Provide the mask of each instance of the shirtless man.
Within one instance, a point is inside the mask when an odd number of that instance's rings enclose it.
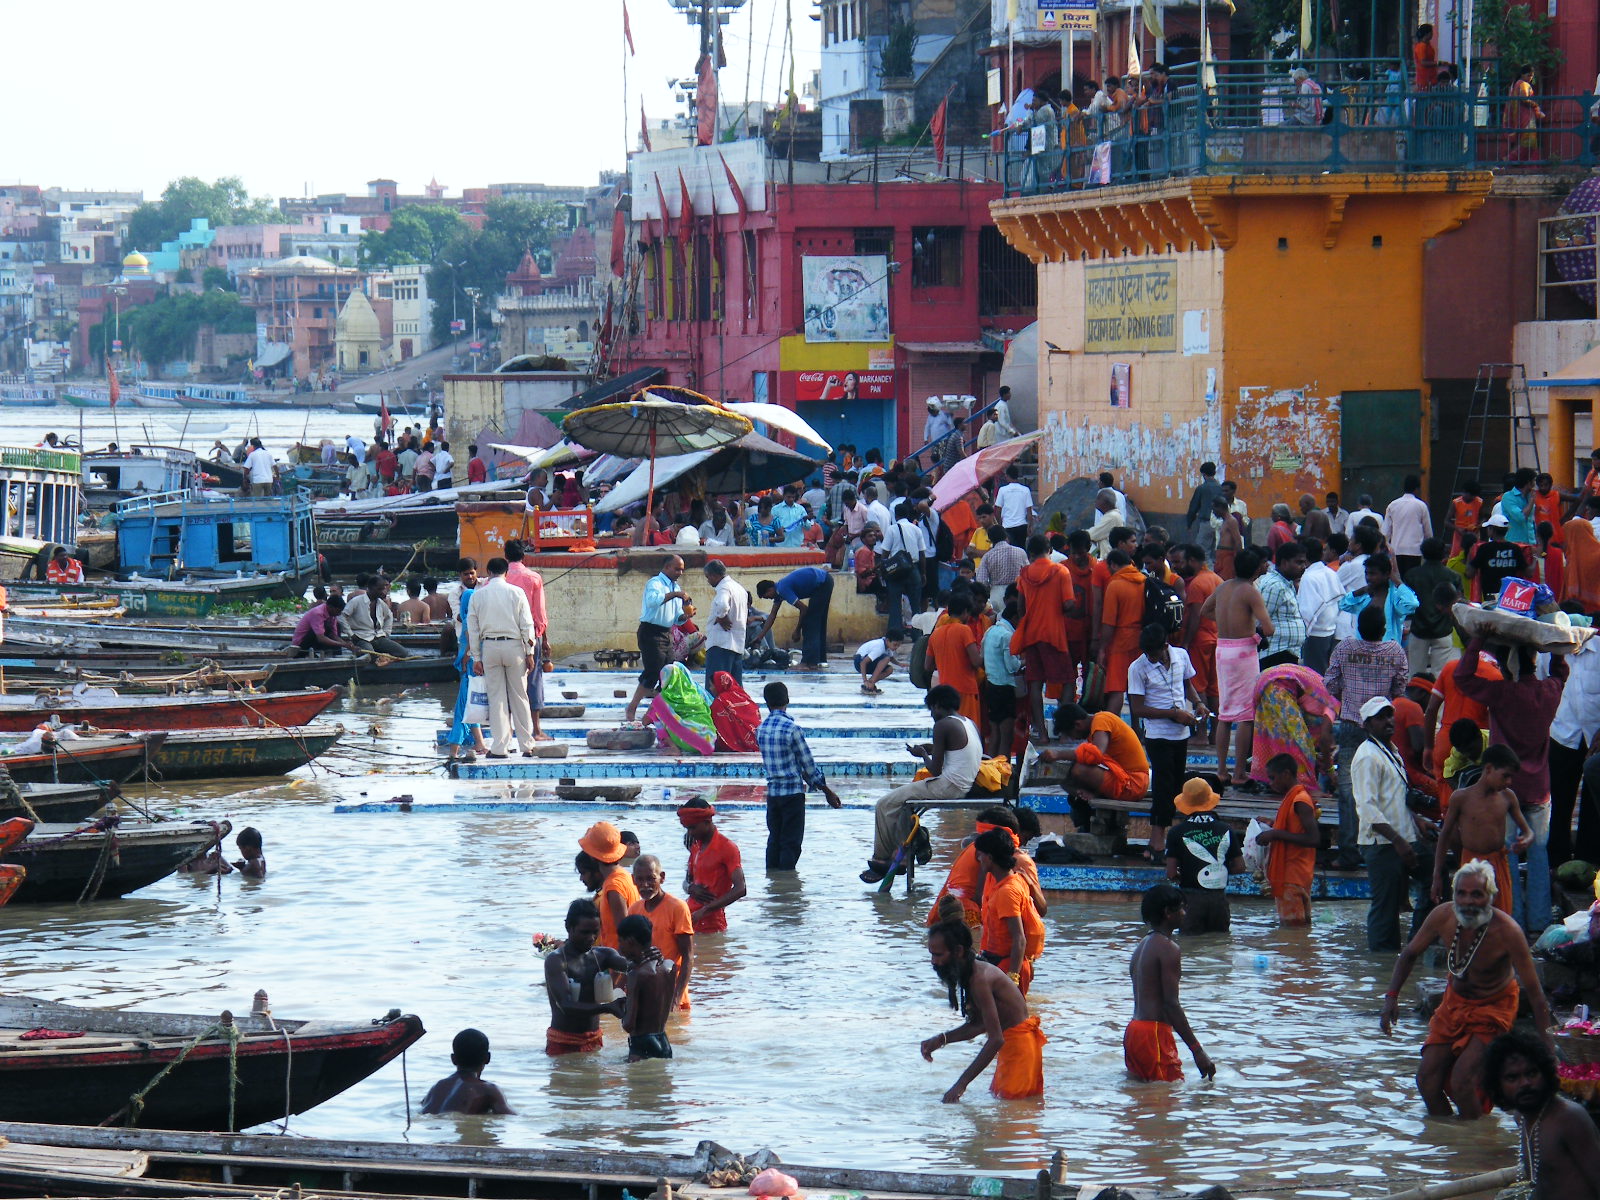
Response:
[[[423,1102],[422,1114],[458,1113],[468,1115],[509,1115],[513,1113],[499,1087],[482,1079],[481,1072],[491,1059],[488,1039],[482,1032],[470,1027],[461,1031],[453,1038],[451,1060],[457,1071],[432,1086]]]
[[[1600,1200],[1600,1132],[1583,1107],[1560,1094],[1556,1061],[1542,1041],[1525,1034],[1511,1032],[1496,1039],[1489,1047],[1484,1060],[1484,1084],[1495,1105],[1516,1115],[1520,1137],[1523,1177],[1531,1186],[1532,1200]]]
[[[1200,609],[1199,619],[1214,618],[1217,629],[1216,661],[1218,701],[1215,742],[1219,765],[1218,776],[1224,791],[1230,786],[1234,778],[1249,779],[1254,723],[1254,688],[1259,675],[1258,632],[1269,640],[1275,631],[1254,581],[1262,566],[1262,555],[1247,547],[1238,551],[1235,558],[1236,576],[1220,584]],[[1228,739],[1230,726],[1234,731],[1236,770],[1231,774],[1228,770]]]
[[[420,580],[413,578],[404,585],[408,598],[396,605],[394,610],[397,623],[415,625],[429,624],[433,618],[428,604],[422,597],[422,585]]]
[[[547,1032],[546,1054],[551,1056],[598,1050],[604,1044],[598,1021],[601,1014],[622,1015],[623,1000],[599,1003],[594,999],[594,977],[604,970],[627,971],[630,965],[617,951],[595,945],[600,932],[600,911],[593,901],[583,897],[571,903],[564,923],[568,935],[562,946],[544,959],[545,983],[551,1010],[551,1024]]]
[[[1444,999],[1430,1021],[1416,1080],[1430,1116],[1482,1117],[1480,1094],[1484,1054],[1491,1040],[1510,1031],[1518,1010],[1519,986],[1527,990],[1538,1030],[1547,1029],[1553,1023],[1524,934],[1511,917],[1492,906],[1496,887],[1493,867],[1477,860],[1464,865],[1454,874],[1454,903],[1436,907],[1398,959],[1380,1015],[1382,1032],[1391,1034],[1398,1011],[1398,995],[1418,957],[1436,941],[1446,946],[1449,977]]]
[[[1435,862],[1432,890],[1433,903],[1440,904],[1445,900],[1445,858],[1450,850],[1460,848],[1460,862],[1485,861],[1493,868],[1496,883],[1495,906],[1510,914],[1512,879],[1504,836],[1508,820],[1514,821],[1521,832],[1512,849],[1520,855],[1531,844],[1534,836],[1510,783],[1521,764],[1515,753],[1507,746],[1495,744],[1482,751],[1482,770],[1475,783],[1452,793],[1440,833]]]
[[[931,964],[939,978],[946,984],[951,1006],[965,1017],[956,1029],[923,1040],[919,1047],[924,1060],[932,1062],[933,1052],[951,1043],[974,1040],[982,1034],[985,1040],[979,1052],[942,1099],[947,1104],[958,1102],[967,1088],[993,1060],[997,1064],[990,1091],[1002,1100],[1043,1096],[1042,1047],[1045,1042],[1037,1017],[1029,1015],[1023,994],[1003,970],[975,956],[971,928],[961,919],[935,925],[929,932],[927,941]]]
[[[234,861],[233,866],[244,876],[248,878],[264,879],[267,873],[267,866],[264,854],[262,834],[253,827],[246,827],[237,835],[236,846],[242,858]]]
[[[1192,1053],[1196,1067],[1203,1079],[1214,1078],[1216,1070],[1188,1022],[1180,1001],[1181,953],[1173,937],[1184,917],[1184,893],[1173,883],[1159,883],[1146,890],[1141,901],[1141,915],[1153,931],[1138,944],[1129,963],[1134,996],[1134,1015],[1124,1034],[1125,1066],[1132,1077],[1148,1081],[1175,1081],[1184,1077],[1173,1034],[1181,1037]]]
[[[673,1053],[665,1033],[665,1023],[677,996],[674,966],[654,943],[654,928],[648,916],[634,914],[624,918],[618,927],[619,950],[629,963],[624,985],[626,995],[622,1018],[623,1029],[629,1034],[627,1062],[633,1063],[648,1058],[673,1058]]]

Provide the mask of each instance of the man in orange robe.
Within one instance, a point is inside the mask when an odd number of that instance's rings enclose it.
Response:
[[[947,986],[951,1006],[965,1017],[959,1028],[925,1039],[919,1048],[925,1060],[931,1062],[934,1052],[951,1043],[985,1037],[983,1047],[942,1099],[946,1103],[957,1103],[972,1081],[993,1061],[995,1069],[990,1092],[1001,1099],[1023,1099],[1043,1096],[1042,1049],[1046,1041],[1037,1016],[1029,1015],[1026,1000],[1013,981],[999,968],[976,956],[970,928],[962,922],[943,922],[929,931],[927,943],[931,962],[937,975]]]
[[[652,855],[641,855],[633,865],[632,876],[641,898],[630,906],[628,915],[642,915],[650,920],[654,934],[653,943],[665,959],[673,963],[675,968],[675,1003],[678,1010],[687,1011],[691,1008],[688,986],[693,967],[693,934],[691,914],[686,902],[664,891],[665,874],[659,859]]]
[[[631,876],[617,865],[626,853],[619,830],[609,822],[601,821],[591,826],[579,840],[580,851],[575,860],[576,870],[585,887],[595,893],[601,919],[601,929],[597,945],[617,949],[617,927],[640,896]]]

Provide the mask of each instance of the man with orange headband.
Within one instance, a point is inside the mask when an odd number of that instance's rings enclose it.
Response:
[[[948,988],[950,1005],[965,1017],[962,1026],[922,1041],[920,1048],[923,1058],[931,1063],[933,1052],[951,1043],[986,1038],[977,1055],[942,1099],[945,1104],[959,1101],[968,1085],[993,1061],[996,1069],[989,1090],[1002,1100],[1043,1096],[1042,1048],[1046,1041],[1037,1016],[1029,1016],[1025,997],[1001,969],[975,955],[971,928],[954,920],[937,925],[929,931],[927,942],[932,967]]]
[[[604,970],[627,971],[629,963],[616,950],[595,945],[601,929],[600,911],[591,899],[581,898],[570,903],[565,922],[567,937],[561,947],[547,955],[544,961],[545,983],[551,1010],[551,1023],[547,1031],[546,1054],[552,1056],[599,1050],[604,1043],[598,1020],[602,1014],[621,1016],[623,1001],[597,1003],[594,994],[594,977]]]
[[[740,853],[736,845],[715,827],[716,809],[700,796],[688,798],[676,813],[686,831],[685,838],[688,860],[685,882],[685,893],[693,921],[693,932],[697,934],[727,931],[726,907],[746,896],[746,886]]]
[[[931,927],[940,922],[940,903],[946,895],[953,896],[961,905],[964,919],[970,927],[981,928],[984,887],[987,874],[978,863],[975,848],[976,838],[993,829],[1006,830],[1020,845],[1040,835],[1038,815],[1030,809],[1013,809],[1003,805],[995,805],[980,811],[976,816],[974,833],[966,839],[928,913],[926,924]],[[1017,849],[1015,870],[1027,881],[1036,912],[1042,917],[1047,911],[1047,905],[1039,883],[1037,866],[1027,853]]]
[[[584,886],[594,893],[601,920],[601,931],[596,943],[601,946],[618,949],[617,928],[641,896],[632,877],[617,864],[627,854],[619,830],[609,822],[601,821],[591,826],[579,840],[580,851],[575,860],[576,870]]]

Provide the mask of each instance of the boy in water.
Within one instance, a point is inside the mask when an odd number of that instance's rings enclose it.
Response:
[[[664,958],[654,941],[654,928],[649,918],[641,914],[626,916],[618,927],[619,950],[629,963],[625,981],[626,1000],[622,1015],[623,1028],[629,1034],[627,1062],[633,1063],[648,1058],[673,1058],[673,1053],[665,1033],[665,1024],[677,995],[674,964]]]
[[[551,1010],[551,1023],[547,1031],[546,1054],[551,1056],[599,1050],[604,1044],[598,1021],[602,1014],[621,1015],[624,1001],[597,1002],[594,993],[595,976],[603,971],[628,971],[629,963],[614,949],[596,946],[601,925],[599,908],[591,899],[581,898],[571,903],[565,921],[567,939],[544,959],[545,983]]]
[[[1445,900],[1445,864],[1447,853],[1459,843],[1461,865],[1479,859],[1492,866],[1496,881],[1495,906],[1510,914],[1512,879],[1504,836],[1508,819],[1515,822],[1521,833],[1511,848],[1520,855],[1532,842],[1534,835],[1509,784],[1521,765],[1519,757],[1507,746],[1493,743],[1482,752],[1482,770],[1476,781],[1452,794],[1441,830],[1435,861],[1432,894],[1435,904]]]
[[[243,857],[232,864],[246,878],[264,879],[267,873],[267,865],[264,858],[262,834],[253,827],[246,827],[236,836],[236,844],[238,851]]]
[[[481,1072],[491,1059],[488,1039],[482,1032],[469,1027],[461,1031],[453,1038],[451,1060],[457,1071],[433,1085],[424,1100],[421,1111],[424,1115],[445,1113],[509,1115],[513,1113],[499,1087],[481,1079]]]
[[[1172,936],[1184,919],[1184,893],[1172,883],[1160,883],[1146,890],[1141,901],[1141,916],[1152,929],[1135,950],[1129,963],[1136,1009],[1124,1035],[1125,1064],[1131,1076],[1145,1081],[1176,1081],[1184,1077],[1177,1053],[1174,1032],[1190,1049],[1202,1078],[1212,1079],[1217,1071],[1190,1026],[1180,1001],[1180,951]]]
[[[1272,827],[1258,834],[1258,843],[1269,847],[1266,873],[1275,901],[1279,924],[1286,926],[1305,926],[1311,923],[1310,889],[1314,876],[1317,850],[1321,844],[1320,809],[1308,789],[1298,781],[1298,764],[1290,754],[1278,754],[1266,763],[1271,793],[1282,798]]]

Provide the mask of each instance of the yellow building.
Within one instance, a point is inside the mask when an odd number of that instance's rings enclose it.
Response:
[[[349,295],[337,318],[335,334],[336,368],[343,374],[359,374],[377,370],[383,365],[381,328],[379,320],[364,292],[356,288]]]
[[[1272,503],[1332,490],[1392,499],[1404,474],[1428,464],[1429,399],[1423,371],[1424,245],[1459,225],[1482,203],[1492,181],[1488,172],[1202,176],[996,201],[991,210],[1003,235],[1037,264],[1039,283],[1039,396],[1042,496],[1070,480],[1108,469],[1144,512],[1169,518],[1185,512],[1203,460],[1219,462],[1222,477],[1236,480],[1253,517],[1265,517]]]

